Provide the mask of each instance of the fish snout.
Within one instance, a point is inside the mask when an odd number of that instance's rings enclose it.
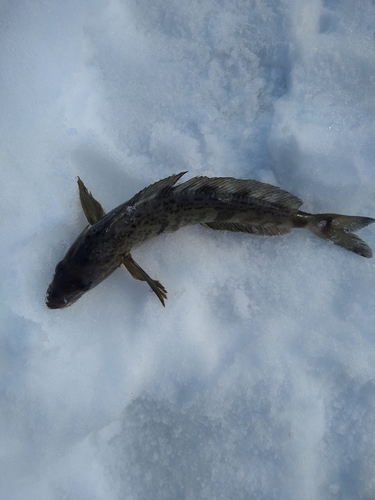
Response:
[[[60,309],[65,307],[69,305],[68,301],[66,299],[61,297],[50,285],[47,291],[46,296],[46,304],[48,308],[53,309]]]

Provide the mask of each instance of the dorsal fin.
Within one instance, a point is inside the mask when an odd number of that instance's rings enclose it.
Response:
[[[178,180],[186,173],[186,171],[178,174],[173,175],[161,180],[156,182],[145,188],[138,193],[125,204],[129,205],[133,205],[142,201],[155,198],[160,195],[166,193],[169,189],[173,187]]]
[[[127,213],[131,207],[133,207],[141,202],[145,202],[167,194],[172,189],[174,185],[186,172],[186,171],[173,175],[156,182],[143,189],[126,202],[115,208],[107,214],[107,218],[110,218],[110,223],[107,219],[108,228],[112,226],[123,217],[124,213]]]
[[[297,210],[303,204],[302,200],[286,191],[274,186],[254,180],[244,180],[227,177],[207,178],[209,177],[195,177],[173,188],[174,193],[199,193],[222,196],[229,201],[232,199],[240,199],[246,201],[254,199],[260,202],[266,202],[281,205],[292,210]]]
[[[259,235],[268,236],[282,235],[290,232],[291,228],[283,226],[272,226],[268,227],[253,225],[247,225],[239,223],[227,222],[218,223],[212,222],[206,223],[200,225],[204,226],[204,227],[216,230],[225,230],[235,232],[242,232]]]

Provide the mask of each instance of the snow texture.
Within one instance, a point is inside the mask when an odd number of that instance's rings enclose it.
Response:
[[[248,177],[280,186],[304,200],[303,210],[375,217],[375,111],[374,2],[346,0],[125,0],[3,0],[0,5],[1,304],[0,379],[1,500],[196,500],[290,500],[373,500],[375,496],[375,260],[361,258],[299,229],[288,235],[271,238],[214,231],[195,226],[149,241],[133,253],[135,259],[154,278],[160,280],[170,293],[165,310],[145,283],[133,280],[122,268],[66,310],[48,310],[44,297],[56,265],[86,223],[79,204],[76,179],[79,175],[107,212],[154,181],[186,169],[192,175]],[[375,250],[375,230],[371,225],[359,233]]]

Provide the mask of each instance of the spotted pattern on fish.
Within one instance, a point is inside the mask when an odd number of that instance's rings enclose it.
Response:
[[[153,280],[134,260],[130,252],[146,241],[165,232],[173,232],[184,226],[200,224],[209,229],[229,231],[271,236],[286,234],[294,228],[307,228],[317,236],[365,257],[372,257],[372,252],[366,243],[353,233],[374,222],[374,218],[333,214],[310,214],[299,210],[302,200],[286,191],[274,186],[253,180],[244,180],[227,177],[195,177],[182,183],[176,184],[186,172],[182,172],[161,180],[143,189],[129,200],[106,214],[102,206],[88,191],[80,178],[78,182],[81,204],[89,224],[74,242],[61,262],[57,265],[53,279],[47,291],[46,302],[49,308],[63,308],[73,303],[89,290],[97,285],[123,264],[134,278],[147,282],[163,304],[168,294],[159,281]]]

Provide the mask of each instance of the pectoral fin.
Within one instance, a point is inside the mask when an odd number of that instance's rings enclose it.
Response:
[[[83,211],[89,223],[92,225],[99,221],[106,215],[104,210],[100,203],[99,203],[87,189],[82,180],[78,177],[79,196]],[[130,254],[122,258],[121,262],[135,279],[147,282],[159,299],[164,307],[165,307],[164,299],[167,299],[167,292],[160,282],[152,279],[134,260]]]
[[[152,279],[134,260],[130,254],[125,257],[123,257],[122,262],[126,268],[135,279],[147,282],[159,299],[164,307],[165,307],[164,299],[167,299],[167,291],[160,282]]]
[[[92,225],[99,221],[106,215],[104,210],[100,203],[92,196],[91,192],[89,192],[82,181],[78,176],[78,180],[79,194],[80,200],[83,211],[89,223]]]

